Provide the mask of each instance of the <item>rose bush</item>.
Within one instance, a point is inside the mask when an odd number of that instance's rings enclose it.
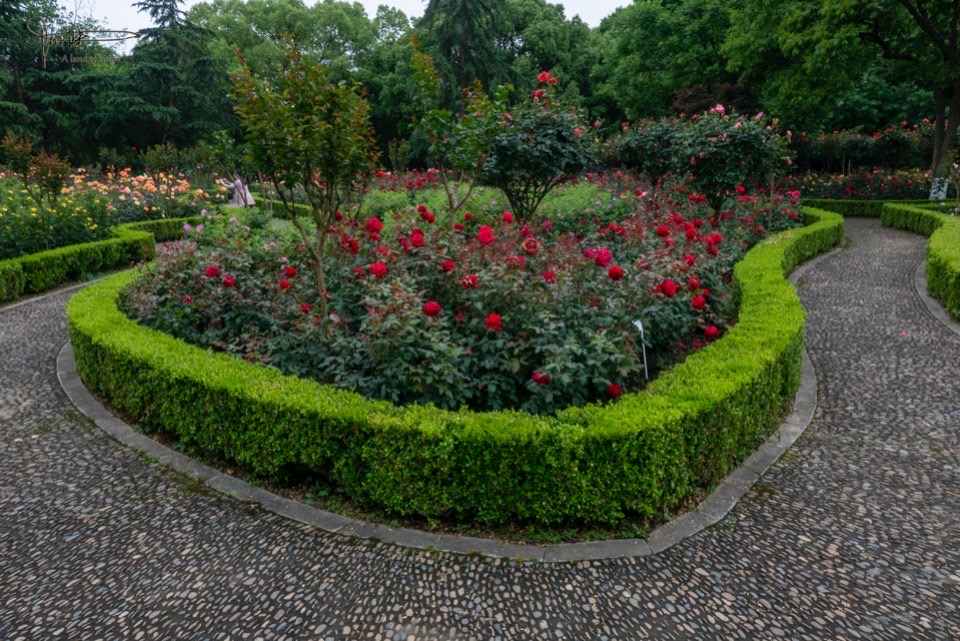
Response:
[[[715,217],[702,201],[666,193],[636,201],[634,214],[615,223],[583,225],[577,232],[555,232],[549,220],[527,227],[501,209],[464,213],[453,230],[428,221],[415,207],[396,213],[390,226],[375,218],[343,218],[331,227],[328,252],[328,317],[321,317],[310,254],[300,245],[281,242],[236,220],[209,216],[189,245],[172,248],[122,298],[125,311],[142,322],[191,342],[376,398],[401,403],[432,403],[445,408],[469,407],[480,410],[514,407],[538,414],[615,397],[644,386],[638,320],[642,321],[654,369],[718,337],[732,316],[731,269],[747,247],[769,231],[791,224],[795,208],[789,199],[741,203],[737,210]]]

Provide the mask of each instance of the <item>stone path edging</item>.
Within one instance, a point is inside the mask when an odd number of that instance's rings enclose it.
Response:
[[[244,502],[257,504],[266,511],[336,534],[383,541],[400,546],[462,554],[475,554],[495,558],[508,558],[549,562],[568,562],[645,556],[659,553],[721,520],[810,425],[817,402],[817,380],[812,362],[804,349],[800,384],[792,412],[776,431],[755,452],[730,474],[697,507],[654,530],[647,539],[627,539],[544,545],[506,543],[482,538],[430,533],[407,528],[396,528],[365,522],[315,508],[280,496],[213,469],[167,447],[133,429],[106,409],[89,393],[77,373],[71,344],[65,343],[57,358],[57,376],[70,401],[102,430],[124,445],[139,452],[176,471],[201,480],[210,488]],[[836,249],[806,263],[794,271],[788,280],[795,285],[805,272],[818,262],[840,250]]]

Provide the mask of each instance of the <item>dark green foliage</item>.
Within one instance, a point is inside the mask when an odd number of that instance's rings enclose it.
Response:
[[[752,250],[736,270],[742,301],[739,324],[725,337],[663,375],[643,393],[625,395],[616,405],[568,409],[549,420],[514,411],[482,413],[450,412],[422,406],[397,407],[253,366],[220,354],[212,354],[134,324],[116,308],[117,294],[137,276],[131,271],[80,292],[68,305],[70,332],[80,374],[88,385],[146,428],[172,431],[189,447],[220,455],[265,476],[277,476],[295,465],[327,479],[357,500],[401,514],[486,523],[529,522],[548,524],[567,522],[613,523],[628,513],[657,517],[679,505],[696,488],[711,486],[777,424],[798,386],[804,315],[795,291],[782,277],[799,263],[836,245],[843,236],[842,219],[834,214],[807,209],[810,226],[787,233]]]

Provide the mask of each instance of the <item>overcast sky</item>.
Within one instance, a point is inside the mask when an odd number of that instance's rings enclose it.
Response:
[[[143,13],[138,13],[131,0],[61,0],[60,3],[69,14],[75,11],[82,17],[90,16],[103,22],[111,29],[136,31],[142,28],[151,26],[148,16]],[[629,0],[547,0],[552,4],[562,4],[565,8],[565,14],[568,19],[578,14],[585,23],[595,28],[602,19],[613,12],[617,7],[629,4]],[[400,9],[410,17],[418,17],[422,15],[426,2],[421,0],[359,0],[369,17],[375,16],[378,4],[386,4]],[[186,9],[198,4],[200,0],[185,0],[182,6]],[[309,0],[305,0],[306,4],[314,4]]]

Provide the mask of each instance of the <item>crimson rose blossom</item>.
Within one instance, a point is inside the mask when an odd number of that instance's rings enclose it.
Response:
[[[212,278],[216,278],[220,276],[222,272],[220,268],[214,265],[210,265],[205,269],[205,273],[207,277]]]
[[[704,333],[705,337],[709,340],[711,340],[717,337],[719,333],[719,329],[714,325],[710,325],[705,328]]]
[[[485,322],[485,326],[488,330],[497,331],[501,331],[502,327],[502,319],[500,315],[492,313],[486,317]]]
[[[449,272],[454,270],[456,266],[452,260],[447,260],[442,263],[441,268],[443,272]]]
[[[371,265],[369,269],[371,273],[375,275],[379,279],[383,278],[388,274],[388,269],[386,264],[382,262],[378,262]]]
[[[524,239],[521,245],[522,248],[527,254],[532,255],[536,254],[540,247],[539,243],[534,237],[528,237]]]
[[[607,247],[597,249],[595,257],[595,264],[601,267],[607,267],[611,263],[612,259],[612,254]]]
[[[700,288],[701,284],[697,276],[691,276],[687,281],[687,286],[690,291],[694,291]]]
[[[551,271],[545,271],[542,275],[545,282],[552,284],[556,283],[556,276],[555,272]]]
[[[223,286],[229,288],[234,287],[235,283],[235,278],[231,275],[226,275],[222,281]]]
[[[519,269],[523,268],[526,264],[526,260],[524,256],[519,255],[515,255],[507,258],[507,263],[511,266]]]
[[[608,272],[608,276],[611,280],[618,281],[624,277],[623,269],[616,265],[614,265],[609,268]]]
[[[674,280],[666,279],[661,283],[659,287],[661,292],[667,296],[667,297],[671,298],[677,293],[679,286]]]
[[[691,306],[698,311],[704,309],[706,303],[706,299],[702,296],[699,295],[694,297],[691,301]]]
[[[414,229],[411,235],[410,239],[410,243],[415,247],[421,247],[424,245],[425,241],[424,235],[422,231],[418,229]]]
[[[281,279],[278,284],[280,289],[285,291],[286,290],[290,288],[291,284],[290,282],[284,279]]]
[[[538,76],[538,81],[541,83],[545,83],[549,81],[550,77],[549,72],[545,71],[542,71]]]
[[[483,245],[488,245],[494,241],[495,239],[492,228],[486,225],[484,225],[479,228],[478,237],[478,241]]]
[[[440,305],[435,301],[430,301],[424,305],[423,309],[423,313],[427,316],[433,318],[439,315],[442,310]]]
[[[534,382],[539,385],[547,385],[551,381],[550,376],[540,371],[535,371],[531,377]]]
[[[285,277],[291,278],[296,276],[298,272],[296,268],[288,266],[284,268],[283,272]]]
[[[301,303],[300,308],[301,312],[305,314],[309,314],[312,310],[312,305],[309,303]]]
[[[371,218],[366,221],[365,226],[366,230],[371,233],[375,233],[381,231],[383,228],[383,223],[379,219],[375,218]]]
[[[665,225],[660,224],[657,228],[657,235],[660,237],[665,237],[669,236],[669,228]]]
[[[477,275],[469,274],[462,277],[461,282],[463,289],[477,288],[478,284],[478,280]]]
[[[514,221],[514,217],[512,213],[510,212],[503,212],[502,219],[504,223],[511,223]]]
[[[606,393],[609,398],[614,399],[618,398],[622,393],[622,388],[619,384],[611,383],[606,389]]]

